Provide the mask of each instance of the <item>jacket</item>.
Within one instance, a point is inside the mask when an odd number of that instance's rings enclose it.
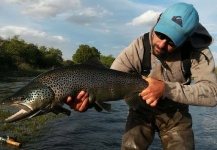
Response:
[[[145,76],[156,78],[165,82],[165,91],[160,103],[164,103],[163,106],[170,107],[169,105],[176,107],[176,104],[185,105],[215,106],[216,106],[217,102],[217,78],[214,61],[212,54],[208,46],[214,41],[206,29],[200,24],[194,34],[190,37],[191,47],[185,47],[185,51],[190,51],[190,60],[191,64],[190,66],[191,76],[186,79],[183,74],[181,64],[181,52],[183,51],[183,47],[178,48],[173,52],[164,60],[159,60],[151,53],[151,59],[152,69],[150,73]],[[144,36],[140,36],[135,40],[127,47],[122,51],[112,64],[111,69],[113,69],[125,72],[132,73],[141,74],[142,69],[143,57],[144,48],[143,43]],[[149,42],[152,46],[151,38],[153,31],[153,27],[150,32]],[[194,83],[189,85],[187,83],[193,79]]]

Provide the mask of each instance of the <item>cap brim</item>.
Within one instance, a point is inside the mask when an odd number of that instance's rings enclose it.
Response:
[[[165,22],[160,19],[158,23],[156,25],[154,29],[154,31],[155,31],[165,34],[167,36],[174,42],[175,46],[177,46],[177,47],[181,45],[186,39],[186,37],[181,33],[177,31],[174,27],[175,26],[172,26],[169,24]]]

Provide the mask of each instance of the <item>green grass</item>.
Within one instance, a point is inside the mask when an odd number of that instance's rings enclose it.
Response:
[[[11,113],[11,112],[7,110],[1,110],[0,115],[0,123],[1,121],[0,130],[0,136],[4,136],[7,135],[13,137],[17,137],[17,141],[21,143],[24,143],[29,142],[42,134],[43,131],[47,132],[48,132],[47,130],[45,131],[45,128],[44,128],[46,124],[51,123],[57,118],[59,118],[63,116],[64,115],[56,115],[52,113],[50,113],[40,116],[26,120],[15,122],[17,123],[3,123],[3,120],[12,114]]]

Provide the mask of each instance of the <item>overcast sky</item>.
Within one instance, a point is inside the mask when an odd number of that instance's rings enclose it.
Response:
[[[146,32],[148,32],[155,22],[158,15],[168,7],[177,2],[180,2],[179,0],[156,0],[152,1],[146,0],[0,0],[0,36],[6,38],[18,35],[27,42],[33,43],[42,46],[52,47],[60,49],[63,53],[63,59],[71,59],[73,55],[78,48],[80,44],[86,44],[92,47],[92,46],[98,49],[102,55],[112,55],[115,57],[136,38]],[[217,12],[216,8],[217,0],[184,0],[183,2],[192,3],[197,10],[200,16],[200,21],[207,29],[213,37],[215,41],[210,47],[213,53],[217,65],[217,18],[216,20]]]

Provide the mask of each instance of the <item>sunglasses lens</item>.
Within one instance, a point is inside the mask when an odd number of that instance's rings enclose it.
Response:
[[[163,34],[159,32],[155,32],[158,38],[162,40],[165,39],[167,39],[166,35]]]
[[[155,32],[156,35],[159,39],[164,40],[165,39],[170,46],[175,47],[175,45],[172,40],[165,35],[159,32]]]

